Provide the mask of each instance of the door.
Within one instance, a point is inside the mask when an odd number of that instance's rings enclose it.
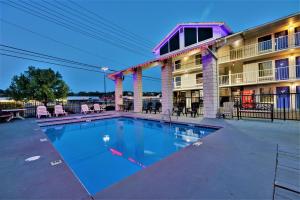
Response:
[[[268,51],[272,49],[272,37],[271,35],[268,35],[258,38],[258,52],[263,52],[261,53]]]
[[[285,80],[289,79],[289,67],[288,58],[285,59],[275,60],[275,76],[276,80]]]
[[[284,108],[290,108],[290,90],[288,86],[284,87],[276,87],[277,104],[277,108],[281,109]]]
[[[280,50],[288,48],[288,31],[286,30],[283,31],[275,33],[275,50]]]
[[[296,27],[295,30],[295,45],[298,46],[300,45],[300,27]]]
[[[298,109],[299,111],[300,107],[300,86],[296,86],[296,109]]]
[[[300,78],[300,56],[298,57],[296,57],[296,78]]]

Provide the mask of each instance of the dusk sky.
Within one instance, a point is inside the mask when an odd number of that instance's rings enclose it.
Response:
[[[2,44],[76,61],[97,66],[107,66],[111,69],[118,70],[146,61],[153,58],[152,49],[177,23],[190,22],[224,22],[235,32],[268,22],[300,11],[300,0],[278,0],[224,1],[190,1],[186,0],[178,1],[118,1],[114,0],[108,1],[83,1],[73,0],[83,8],[91,11],[108,20],[105,22],[117,24],[123,31],[109,34],[105,26],[90,18],[95,23],[85,20],[83,15],[72,16],[66,11],[64,15],[75,19],[73,23],[77,20],[103,32],[100,36],[105,38],[109,43],[102,40],[85,36],[77,31],[72,31],[53,23],[21,11],[0,2],[0,21],[1,25],[0,39]],[[0,89],[5,89],[9,86],[12,77],[26,70],[28,66],[35,66],[41,68],[51,68],[61,73],[73,92],[84,91],[103,91],[103,73],[86,71],[32,61],[8,57],[0,55]],[[61,12],[61,6],[66,5],[63,9],[68,10],[69,8],[78,9],[71,1],[49,1],[51,4],[41,0],[35,1],[3,1],[8,3],[15,2],[25,7],[31,4],[37,7],[43,6],[48,8],[47,10],[54,14],[54,11]],[[160,81],[143,78],[143,91],[160,91]],[[160,78],[160,67],[145,71],[145,75]],[[132,77],[125,77],[124,90],[133,90]],[[108,92],[114,90],[114,82],[107,79]],[[124,45],[134,51],[134,53],[121,46],[120,37],[127,41]],[[129,39],[124,35],[129,32],[139,35]],[[140,47],[134,47],[127,43],[138,43]],[[119,44],[114,46],[110,43]]]

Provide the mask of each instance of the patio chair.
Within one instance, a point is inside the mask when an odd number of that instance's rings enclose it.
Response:
[[[147,114],[149,112],[151,115],[152,107],[153,103],[152,102],[148,102],[147,104],[143,106],[142,111],[143,112],[144,110]]]
[[[156,115],[156,112],[159,112],[159,114],[161,110],[160,110],[162,106],[160,102],[156,102],[155,106],[153,110]]]
[[[83,104],[82,106],[81,104],[81,113],[86,114],[95,112],[93,110],[89,109],[88,105],[87,104]]]
[[[13,114],[12,113],[0,111],[0,120],[6,120],[4,121],[9,122],[12,118],[13,120]]]
[[[221,114],[223,117],[224,118],[227,116],[231,116],[229,117],[233,118],[234,104],[234,102],[224,102],[223,105],[223,109],[221,113]]]
[[[100,113],[104,111],[105,110],[102,105],[96,104],[94,104],[93,107],[95,112]]]
[[[47,110],[46,106],[38,106],[37,109],[36,114],[37,118],[39,118],[43,116],[50,117],[51,117],[51,115]]]
[[[189,114],[191,114],[191,117],[195,117],[199,115],[198,111],[199,107],[199,103],[197,102],[193,102],[191,105],[191,109],[187,109],[186,112],[186,116]]]
[[[62,105],[55,105],[54,108],[54,113],[57,118],[59,115],[63,115],[67,116],[69,114],[63,109]]]
[[[184,115],[184,112],[183,112],[185,105],[184,107],[184,103],[179,103],[176,105],[174,105],[172,114],[172,116],[175,112],[177,116],[181,116],[179,115],[182,114]]]
[[[131,102],[126,105],[128,106],[125,106],[124,111],[130,112],[129,111],[131,110],[133,103]]]

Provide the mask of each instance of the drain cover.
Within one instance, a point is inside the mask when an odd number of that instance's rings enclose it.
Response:
[[[50,161],[51,166],[53,166],[58,165],[62,163],[62,160],[56,160],[51,162]]]
[[[30,157],[24,160],[27,162],[29,162],[37,160],[42,156],[33,156],[31,157]]]

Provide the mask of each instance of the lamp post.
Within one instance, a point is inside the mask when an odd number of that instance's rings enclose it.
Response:
[[[105,106],[107,107],[106,91],[106,72],[108,69],[108,67],[101,67],[101,69],[104,73],[104,98]]]

